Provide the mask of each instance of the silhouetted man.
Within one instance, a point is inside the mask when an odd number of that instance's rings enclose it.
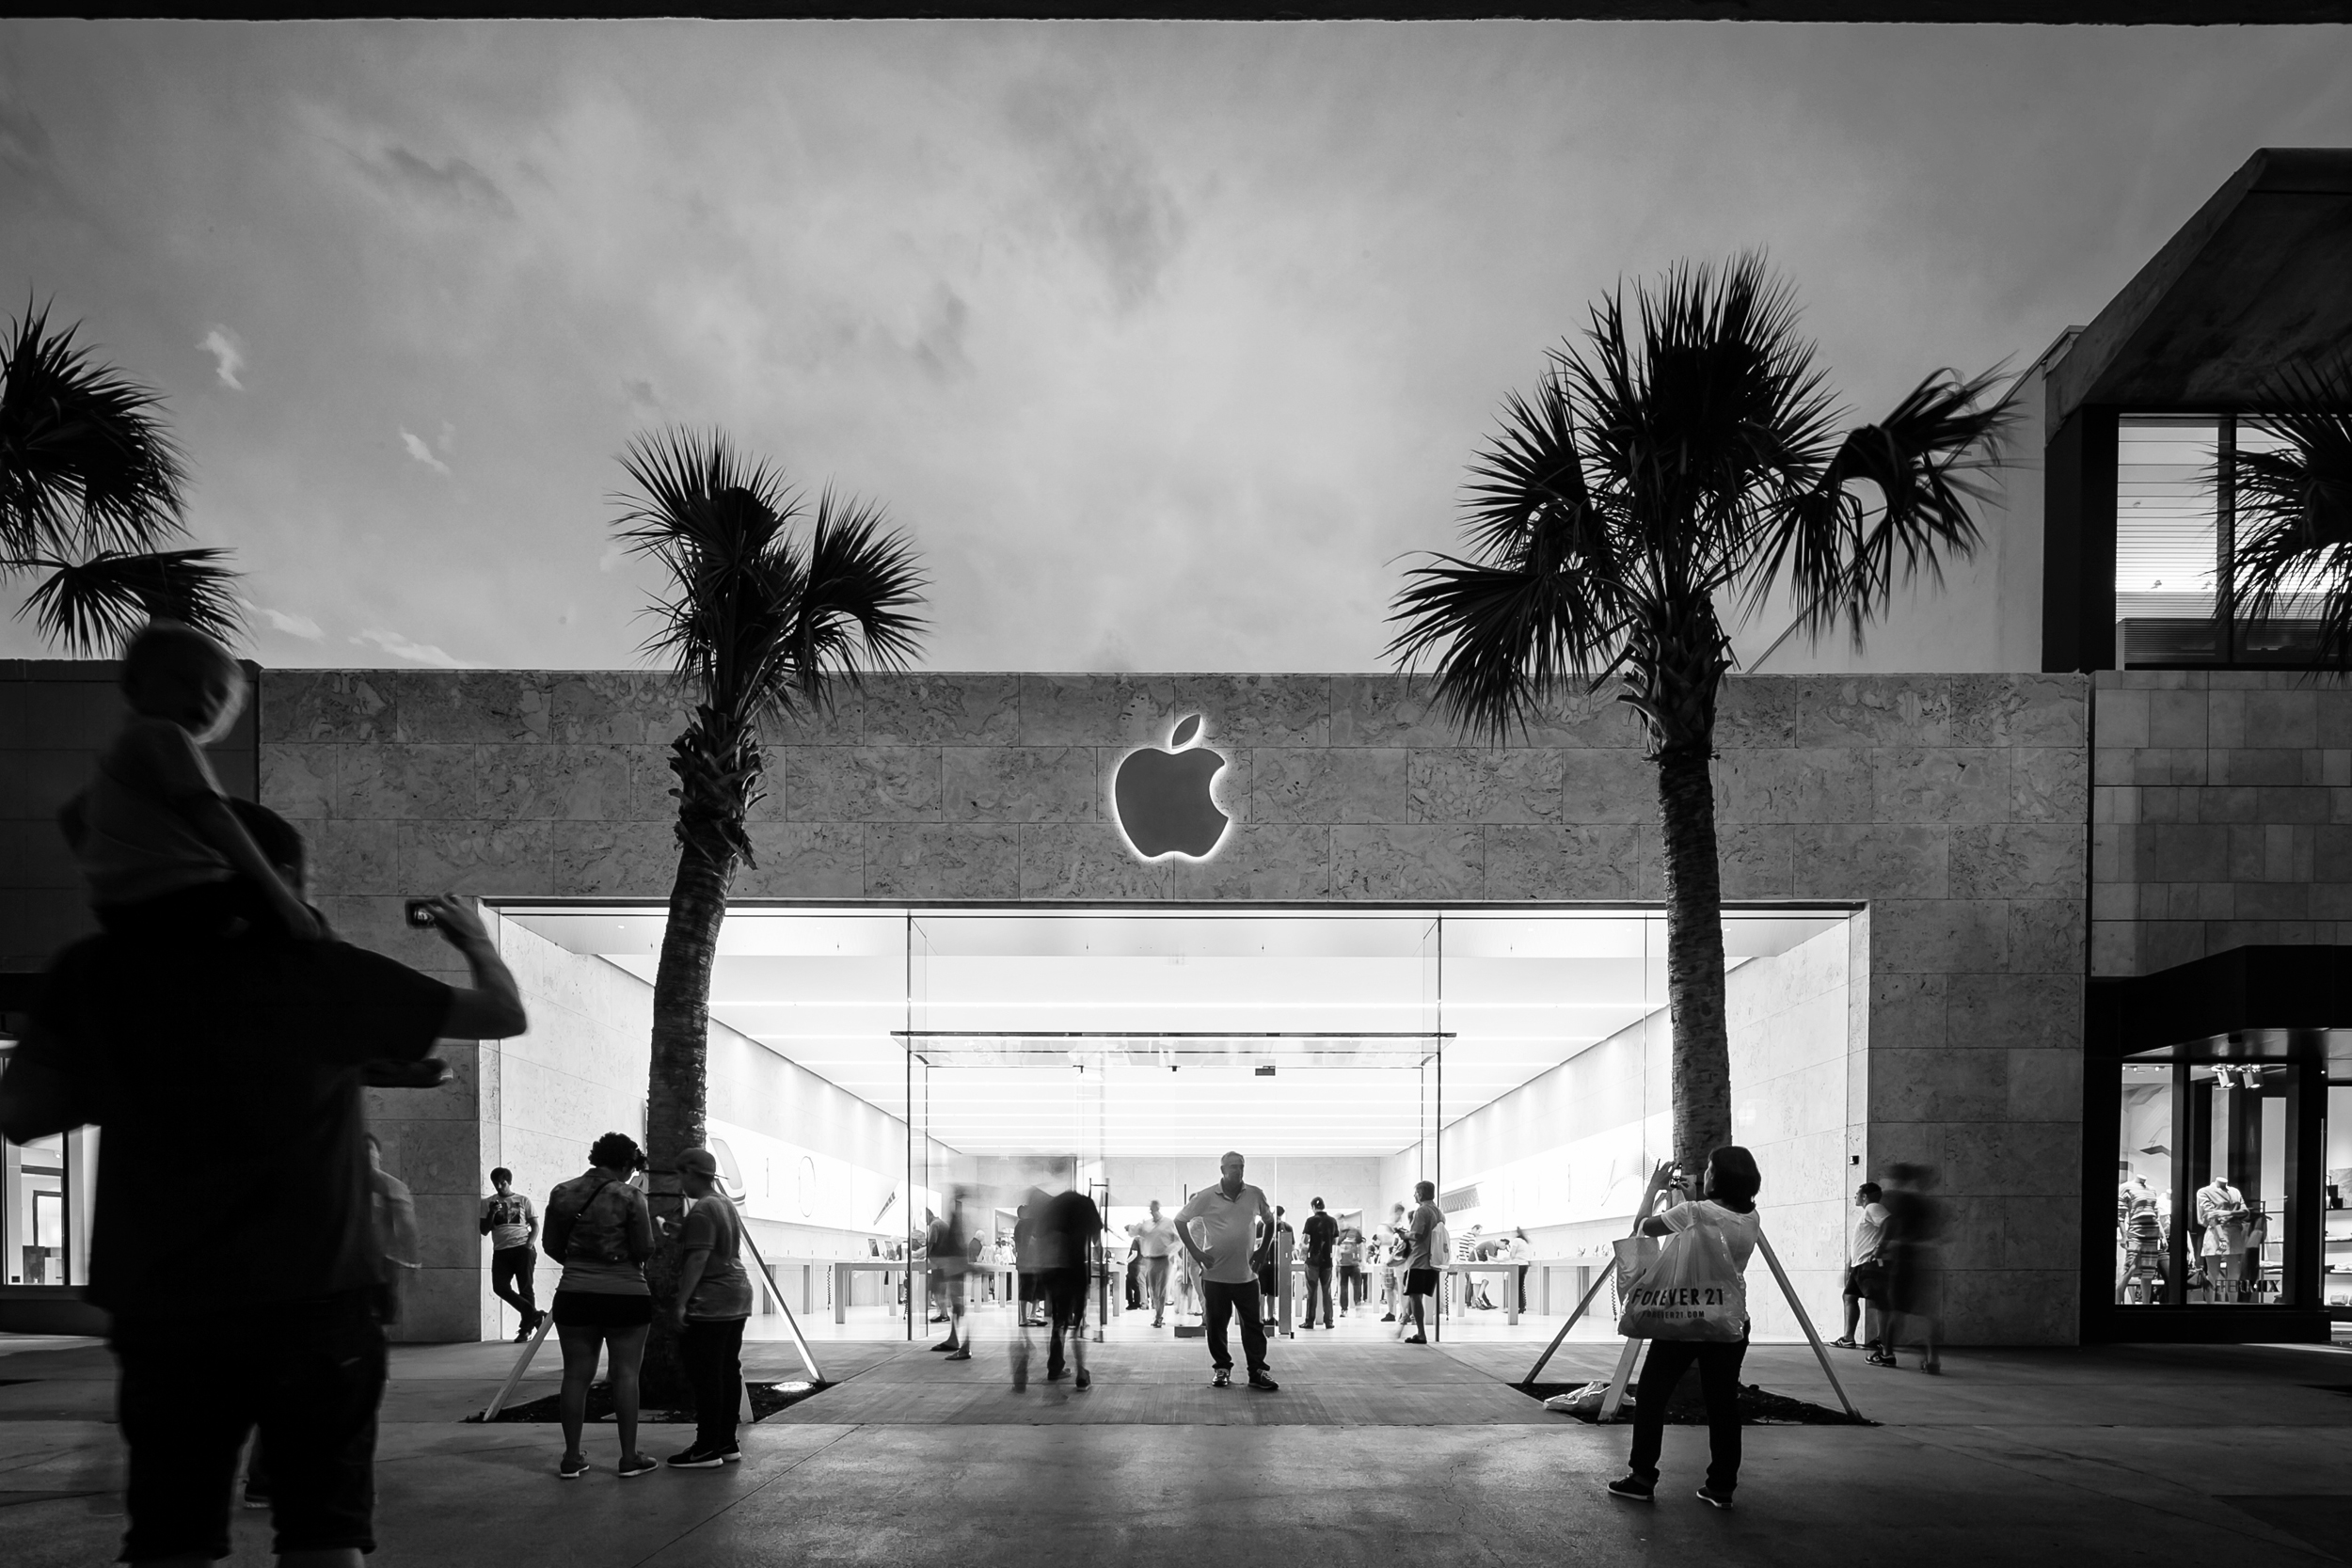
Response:
[[[1303,1327],[1313,1327],[1319,1291],[1323,1312],[1323,1326],[1327,1330],[1333,1328],[1332,1283],[1333,1251],[1338,1236],[1338,1224],[1326,1211],[1325,1200],[1318,1196],[1311,1200],[1312,1212],[1305,1222],[1302,1232],[1305,1243],[1306,1302]]]

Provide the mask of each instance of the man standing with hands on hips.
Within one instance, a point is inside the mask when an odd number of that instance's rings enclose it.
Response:
[[[1176,1233],[1202,1283],[1206,1308],[1206,1338],[1216,1370],[1212,1386],[1230,1387],[1232,1360],[1227,1339],[1228,1322],[1238,1310],[1250,1389],[1274,1392],[1279,1385],[1267,1374],[1265,1336],[1261,1318],[1254,1256],[1261,1244],[1257,1227],[1263,1223],[1263,1246],[1272,1247],[1277,1218],[1263,1191],[1244,1181],[1245,1159],[1238,1151],[1228,1151],[1220,1161],[1220,1182],[1193,1196],[1176,1217]],[[1195,1221],[1206,1242],[1205,1249],[1195,1238]]]

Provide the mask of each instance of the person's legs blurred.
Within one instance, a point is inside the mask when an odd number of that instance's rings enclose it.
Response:
[[[605,1331],[595,1327],[558,1323],[556,1330],[562,1351],[564,1369],[559,1400],[559,1416],[564,1440],[565,1457],[580,1456],[587,1396],[604,1342]]]
[[[1152,1315],[1153,1326],[1161,1326],[1165,1317],[1170,1259],[1167,1255],[1144,1259],[1147,1285]]]

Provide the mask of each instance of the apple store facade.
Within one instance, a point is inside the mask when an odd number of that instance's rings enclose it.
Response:
[[[908,1334],[882,1272],[834,1274],[828,1262],[887,1258],[958,1185],[1015,1192],[1035,1179],[1083,1182],[1124,1223],[1153,1198],[1174,1209],[1236,1148],[1294,1224],[1318,1196],[1341,1221],[1375,1226],[1424,1179],[1437,1184],[1455,1232],[1527,1233],[1530,1306],[1555,1314],[1607,1253],[1669,1141],[1669,1040],[1653,769],[1623,709],[1567,703],[1496,747],[1465,741],[1413,683],[1387,675],[911,674],[873,679],[825,716],[777,733],[712,991],[709,1128],[764,1256],[823,1319],[837,1276],[845,1331]],[[1815,1319],[1835,1321],[1852,1185],[1898,1159],[1939,1164],[1959,1222],[1948,1292],[1957,1340],[2064,1342],[2078,1333],[2089,681],[2077,674],[1733,678],[1723,700],[1718,784],[1737,1132],[1764,1165],[1767,1225]],[[441,1089],[369,1091],[388,1165],[417,1194],[425,1265],[407,1332],[437,1340],[508,1332],[473,1220],[493,1166],[536,1196],[577,1172],[596,1134],[643,1129],[652,969],[675,861],[666,746],[687,717],[675,685],[655,673],[268,671],[259,673],[256,725],[241,740],[261,799],[303,828],[321,905],[348,937],[429,967],[451,955],[402,923],[403,899],[444,887],[483,897],[532,1006],[528,1036],[446,1049],[456,1072]],[[92,667],[23,666],[80,676],[85,742],[104,732],[111,694]],[[71,867],[39,875],[54,926],[71,919]],[[1760,1309],[1759,1333],[1796,1333],[1777,1301]],[[42,1264],[72,1279],[71,1246]]]

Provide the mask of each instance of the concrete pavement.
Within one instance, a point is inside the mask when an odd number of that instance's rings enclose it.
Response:
[[[610,1428],[591,1433],[592,1476],[573,1484],[553,1479],[554,1428],[462,1425],[512,1359],[507,1346],[400,1349],[381,1443],[378,1561],[525,1565],[1156,1563],[1645,1563],[1655,1560],[1772,1564],[2143,1563],[2158,1560],[2326,1564],[2352,1547],[2352,1355],[2329,1348],[2188,1347],[1952,1353],[1942,1379],[1837,1363],[1874,1428],[1749,1428],[1739,1512],[1717,1515],[1690,1498],[1705,1465],[1702,1430],[1670,1428],[1660,1501],[1648,1509],[1607,1498],[1599,1486],[1623,1466],[1627,1431],[1501,1418],[1481,1378],[1522,1374],[1521,1345],[1276,1347],[1282,1394],[1219,1394],[1234,1402],[1319,1401],[1334,1418],[1311,1424],[1184,1425],[1106,1418],[1114,1404],[1147,1413],[1159,1402],[1142,1385],[1189,1398],[1206,1370],[1197,1343],[1103,1347],[1090,1394],[1034,1383],[1024,1396],[1000,1386],[1002,1347],[958,1370],[900,1344],[826,1345],[839,1386],[745,1433],[743,1466],[617,1480]],[[103,1417],[110,1390],[104,1351],[86,1343],[0,1345],[0,1560],[23,1568],[109,1560],[120,1526],[119,1447]],[[1829,1397],[1804,1351],[1767,1345],[1751,1354],[1750,1381],[1808,1399]],[[944,1386],[959,1371],[976,1374],[953,1424],[930,1423],[882,1386]],[[235,1562],[267,1562],[267,1516],[240,1514]],[[1563,1376],[1605,1370],[1607,1346],[1571,1345]],[[1469,1419],[1449,1424],[1426,1402],[1458,1386]],[[659,1454],[684,1445],[685,1429],[650,1427],[646,1445]],[[755,1371],[787,1376],[796,1364],[763,1345]]]

